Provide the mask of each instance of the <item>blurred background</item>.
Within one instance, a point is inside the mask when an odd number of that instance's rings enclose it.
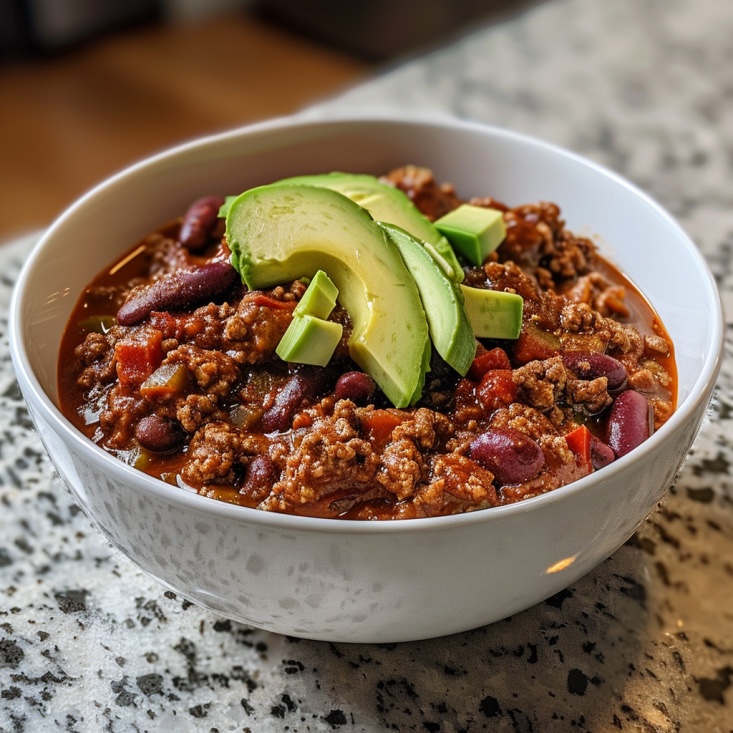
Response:
[[[86,189],[118,169],[157,150],[189,138],[297,110],[368,78],[408,57],[450,41],[477,25],[493,22],[529,3],[515,0],[199,0],[0,0],[0,240],[43,226]]]

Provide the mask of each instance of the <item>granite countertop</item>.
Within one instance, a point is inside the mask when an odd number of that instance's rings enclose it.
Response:
[[[9,361],[6,332],[8,295],[31,238],[0,248],[0,731],[440,731],[623,731],[729,733],[733,728],[733,512],[731,424],[733,409],[730,339],[714,402],[691,454],[662,505],[623,548],[572,587],[517,616],[471,632],[431,641],[372,646],[303,641],[263,632],[218,617],[167,592],[109,546],[91,526],[54,473],[26,413]],[[577,151],[628,176],[670,210],[698,244],[715,275],[728,313],[733,314],[733,42],[733,4],[720,0],[554,0],[411,61],[319,107],[319,113],[359,107],[441,111],[534,134]]]

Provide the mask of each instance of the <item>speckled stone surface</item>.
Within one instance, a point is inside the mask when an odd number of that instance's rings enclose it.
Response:
[[[617,731],[729,733],[733,730],[733,465],[733,381],[730,338],[715,400],[691,454],[663,504],[625,546],[573,587],[513,618],[464,634],[425,642],[378,646],[331,644],[290,639],[238,625],[189,604],[146,577],[97,534],[56,477],[29,420],[13,376],[7,348],[7,305],[14,278],[32,238],[0,248],[0,731],[382,731]],[[667,206],[697,242],[716,276],[730,318],[733,314],[733,4],[723,0],[555,0],[401,67],[320,107],[320,111],[358,107],[438,110],[531,133],[580,152],[625,174]]]

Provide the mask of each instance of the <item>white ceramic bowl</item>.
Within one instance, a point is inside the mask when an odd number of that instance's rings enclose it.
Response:
[[[566,587],[614,552],[628,538],[660,500],[683,461],[701,423],[712,392],[722,349],[722,313],[713,280],[695,245],[658,205],[621,178],[568,152],[510,132],[457,121],[363,118],[323,121],[277,120],[185,144],[126,169],[85,195],[52,225],[31,255],[19,279],[12,304],[11,347],[18,378],[39,433],[53,461],[83,509],[112,544],[143,569],[182,596],[233,619],[276,632],[318,639],[361,642],[386,642],[439,636],[483,625],[525,609]],[[97,272],[152,229],[181,213],[194,198],[211,193],[233,193],[292,174],[345,170],[379,173],[408,162],[432,167],[440,180],[454,181],[461,195],[488,193],[512,205],[546,199],[560,203],[570,229],[599,236],[604,253],[634,280],[655,306],[675,343],[679,375],[679,407],[669,421],[644,444],[602,471],[548,494],[513,505],[458,516],[364,523],[279,515],[231,505],[195,495],[149,477],[120,462],[80,435],[57,409],[56,362],[62,332],[79,293]]]

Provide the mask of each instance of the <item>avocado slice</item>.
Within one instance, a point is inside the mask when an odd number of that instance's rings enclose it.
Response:
[[[381,225],[398,248],[406,265],[417,285],[426,315],[433,344],[443,360],[456,370],[461,376],[465,376],[474,358],[477,346],[476,340],[464,306],[464,298],[460,286],[449,278],[418,240],[399,227],[381,222]]]
[[[467,204],[463,204],[436,221],[435,226],[448,240],[468,261],[477,266],[481,266],[488,255],[497,249],[506,236],[506,229],[502,211],[495,209]]]
[[[375,220],[396,225],[403,229],[420,241],[426,243],[431,254],[436,253],[440,259],[435,258],[452,281],[461,282],[464,277],[464,273],[449,242],[417,208],[402,190],[380,182],[376,177],[366,174],[334,172],[324,174],[306,175],[289,178],[278,182],[290,185],[305,185],[322,187],[337,191],[367,210]]]
[[[224,202],[221,206],[218,213],[218,218],[226,218],[228,212],[231,205],[237,197],[236,195],[226,195]]]
[[[352,325],[349,347],[351,358],[373,378],[395,407],[407,407],[421,397],[431,349],[426,318],[417,288],[396,247],[367,211],[340,193],[324,188],[283,184],[259,187],[245,192],[230,204],[226,220],[226,238],[232,253],[232,261],[249,289],[270,287],[302,276],[313,277],[320,268],[328,273],[339,291],[339,301],[351,317]]]
[[[504,339],[517,339],[521,332],[523,308],[523,298],[516,293],[469,287],[464,285],[460,285],[464,298],[466,312],[476,337],[481,338]]]

